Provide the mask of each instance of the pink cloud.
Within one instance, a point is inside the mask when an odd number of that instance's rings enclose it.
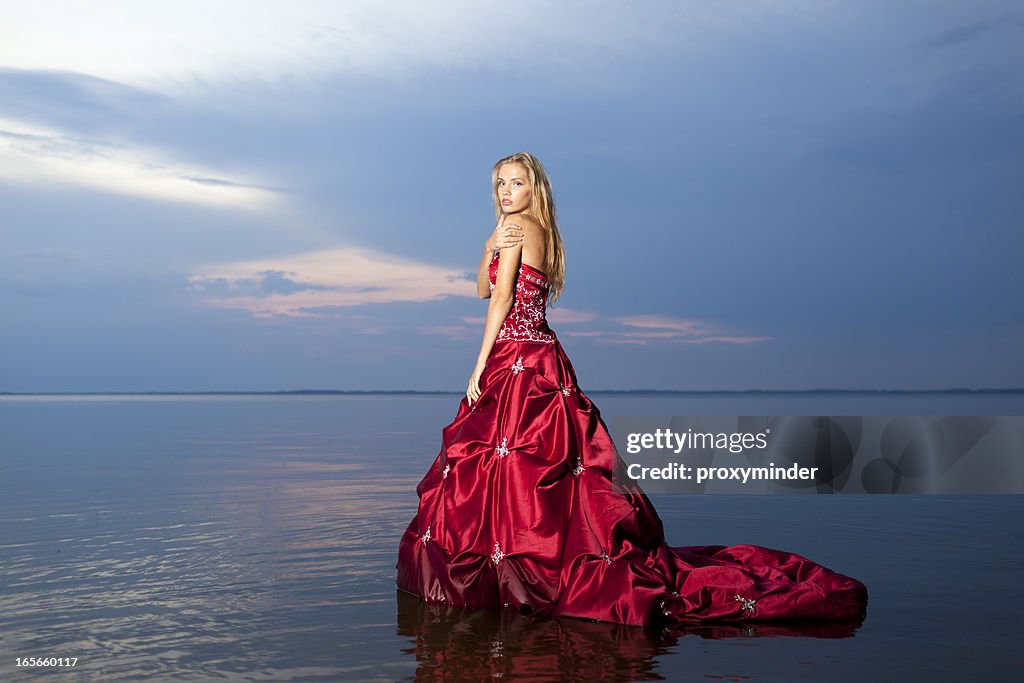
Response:
[[[720,342],[724,343],[745,344],[760,342],[774,339],[774,337],[768,336],[731,337],[730,337],[721,336],[719,337],[709,337],[683,340],[687,343],[697,344],[701,343]]]
[[[569,324],[593,321],[596,316],[594,313],[559,307],[550,309],[547,314],[547,319],[554,324]]]
[[[747,344],[774,339],[768,336],[735,336],[723,335],[710,324],[701,320],[679,318],[650,314],[613,318],[614,321],[630,329],[626,330],[581,331],[565,331],[562,336],[587,337],[604,344],[631,345],[646,345],[660,341],[693,344],[716,343]]]
[[[615,318],[614,320],[625,326],[650,329],[674,330],[678,334],[700,334],[708,332],[706,324],[697,320],[672,318],[655,315],[640,315]]]
[[[363,248],[342,247],[262,259],[200,266],[189,279],[189,288],[205,306],[246,310],[255,317],[337,317],[339,309],[375,303],[416,302],[439,300],[450,296],[475,297],[474,287],[463,271],[415,261]]]
[[[584,337],[597,337],[604,336],[608,333],[601,331],[566,331],[557,333],[561,336]]]
[[[416,331],[420,334],[435,335],[440,335],[452,340],[459,341],[475,338],[480,336],[481,332],[478,328],[459,325],[438,325],[434,326],[417,327]]]

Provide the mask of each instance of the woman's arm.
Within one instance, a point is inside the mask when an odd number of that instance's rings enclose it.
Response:
[[[502,249],[494,289],[491,293],[481,348],[467,391],[467,396],[471,405],[480,395],[479,381],[500,329],[514,302],[514,291],[522,256],[523,245],[520,243],[514,246]]]
[[[502,250],[496,277],[495,289],[491,292],[481,349],[478,358],[478,363],[484,363],[489,356],[499,331],[513,304],[515,286],[519,269],[523,246],[519,245]]]
[[[495,251],[504,249],[522,243],[523,235],[521,227],[514,223],[505,224],[505,215],[502,215],[495,229],[489,237],[484,246],[484,251],[478,271],[477,286],[478,295],[482,298],[490,298],[489,266]]]
[[[480,298],[485,299],[490,297],[489,267],[494,254],[494,249],[491,248],[491,239],[489,239],[485,246],[481,262],[478,270],[477,287],[477,291]]]

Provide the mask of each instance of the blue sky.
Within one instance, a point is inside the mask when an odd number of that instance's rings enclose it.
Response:
[[[549,316],[585,388],[735,389],[1015,387],[1024,385],[1024,318],[1021,305],[1024,216],[1024,14],[1015,2],[850,2],[479,3],[311,2],[39,3],[7,9],[0,33],[0,391],[367,389],[462,389],[476,359],[487,304],[474,296],[473,273],[494,218],[489,201],[489,167],[498,157],[524,149],[541,158],[552,176],[567,253],[567,290]]]

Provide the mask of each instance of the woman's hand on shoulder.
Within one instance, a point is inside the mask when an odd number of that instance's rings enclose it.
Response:
[[[527,214],[518,214],[509,217],[505,224],[507,226],[512,226],[519,231],[521,237],[517,243],[509,246],[517,246],[521,244],[525,247],[527,242],[536,243],[538,238],[542,238],[544,230],[539,221],[535,218]]]
[[[506,220],[507,215],[503,214],[492,233],[489,237],[485,245],[485,251],[490,252],[512,247],[521,243],[524,237],[524,233],[522,227],[513,221],[516,219]]]
[[[532,229],[542,229],[540,222],[531,215],[523,213],[524,214],[517,214],[511,217],[508,222],[518,226],[521,230]]]

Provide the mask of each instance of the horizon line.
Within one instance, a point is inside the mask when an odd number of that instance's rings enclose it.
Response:
[[[0,396],[30,396],[165,395],[451,395],[462,395],[466,392],[451,390],[433,390],[401,389],[393,390],[296,389],[292,390],[222,390],[176,391],[151,390],[147,391],[75,391],[29,392],[0,391]],[[835,393],[936,394],[992,393],[1007,394],[1024,393],[1024,388],[998,388],[994,387],[974,388],[952,387],[933,389],[822,388],[804,389],[601,389],[586,390],[584,394],[658,394],[669,395],[692,394],[765,394]]]

